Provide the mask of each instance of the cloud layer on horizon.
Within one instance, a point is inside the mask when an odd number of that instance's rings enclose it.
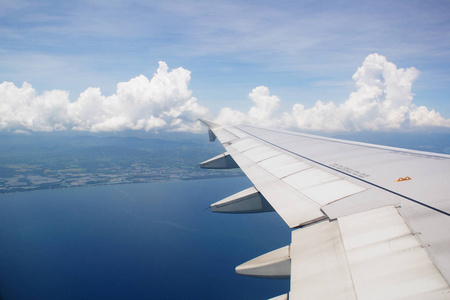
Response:
[[[17,131],[51,131],[68,129],[95,132],[108,131],[138,130],[153,131],[161,130],[182,131],[198,131],[202,128],[197,118],[208,116],[208,109],[198,104],[196,98],[192,96],[192,91],[188,88],[190,80],[190,72],[182,68],[170,70],[165,62],[160,62],[157,71],[150,80],[144,74],[125,82],[118,83],[115,95],[103,96],[100,89],[91,87],[82,92],[76,101],[70,102],[68,92],[60,90],[45,91],[42,95],[37,95],[32,86],[26,82],[19,88],[10,82],[3,82],[0,86],[0,130]]]
[[[118,83],[115,95],[103,96],[100,89],[91,87],[85,90],[75,101],[71,102],[67,91],[57,90],[47,91],[38,96],[31,85],[25,82],[20,88],[9,82],[0,83],[0,130],[18,132],[33,131],[77,130],[94,132],[132,130],[156,131],[160,130],[197,132],[203,130],[197,118],[210,118],[208,108],[198,104],[189,87],[190,71],[180,68],[170,70],[165,62],[160,62],[156,72],[150,80],[142,74],[126,82]],[[307,108],[299,103],[295,104],[290,112],[278,112],[281,100],[276,96],[270,94],[269,88],[263,86],[255,87],[249,95],[254,104],[247,113],[227,107],[222,109],[215,121],[224,124],[235,124],[246,123],[283,128],[332,131],[367,130],[385,130],[415,128],[431,126],[450,127],[450,119],[443,118],[439,113],[424,106],[417,107],[413,102],[412,84],[420,72],[413,67],[405,69],[397,67],[382,55],[369,54],[353,76],[355,89],[342,104],[326,103],[318,100],[313,107]]]
[[[248,96],[255,103],[247,114],[230,108],[223,108],[215,122],[229,124],[247,123],[284,128],[294,128],[311,130],[332,131],[388,130],[434,126],[439,127],[450,127],[450,119],[443,118],[439,113],[424,106],[416,106],[413,102],[412,84],[419,75],[419,71],[413,67],[405,69],[396,67],[392,62],[388,62],[384,56],[377,54],[369,54],[363,63],[354,74],[352,78],[354,82],[355,89],[344,102],[338,105],[331,101],[327,103],[318,100],[313,107],[307,108],[299,103],[294,105],[291,112],[275,113],[280,101],[277,96],[271,95],[267,87],[261,86],[254,89]]]

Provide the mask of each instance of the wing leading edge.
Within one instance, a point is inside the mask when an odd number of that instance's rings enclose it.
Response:
[[[204,168],[211,166],[225,168],[239,167],[254,184],[251,188],[231,196],[212,205],[212,211],[234,213],[262,212],[275,210],[293,231],[290,245],[261,256],[235,268],[238,274],[267,278],[291,278],[290,292],[272,299],[448,299],[450,295],[449,283],[450,279],[450,207],[448,181],[450,170],[450,156],[340,140],[252,126],[232,126],[226,127],[204,120],[200,120],[208,126],[210,141],[219,140],[227,151],[223,154],[202,164]]]

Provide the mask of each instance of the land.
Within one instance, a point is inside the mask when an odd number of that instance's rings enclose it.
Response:
[[[159,181],[244,176],[240,170],[205,170],[197,166],[200,162],[218,154],[223,151],[219,143],[208,143],[206,135],[182,134],[167,134],[163,136],[146,135],[136,136],[110,136],[89,134],[85,135],[73,133],[36,133],[29,135],[5,134],[0,136],[0,194],[48,189],[78,187],[94,185],[105,185],[131,183],[145,183]]]
[[[240,170],[204,170],[199,167],[199,163],[224,151],[219,142],[209,143],[206,134],[169,133],[161,134],[137,132],[94,134],[70,132],[51,133],[34,133],[26,135],[0,133],[0,194],[48,189],[131,183],[145,183],[159,181],[244,176]],[[450,153],[450,133],[446,131],[433,133],[425,132],[411,133],[405,132],[344,134],[332,136],[338,138],[431,152]]]

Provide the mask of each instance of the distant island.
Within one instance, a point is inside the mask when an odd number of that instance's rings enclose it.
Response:
[[[131,183],[146,183],[156,181],[179,180],[244,176],[240,170],[204,170],[199,167],[200,162],[221,153],[222,149],[219,143],[207,143],[207,135],[181,134],[150,135],[132,136],[110,136],[90,134],[72,133],[34,133],[30,135],[5,134],[0,136],[1,141],[0,148],[0,194],[48,189],[52,189],[96,185],[105,185]]]

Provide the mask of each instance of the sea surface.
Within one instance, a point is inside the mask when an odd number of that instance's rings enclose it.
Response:
[[[235,275],[235,266],[264,253],[290,244],[290,230],[276,213],[244,215],[215,214],[206,208],[212,203],[252,185],[245,177],[235,178],[102,186],[40,191],[0,195],[0,300],[41,299],[266,299],[288,292],[289,280],[256,279]]]

